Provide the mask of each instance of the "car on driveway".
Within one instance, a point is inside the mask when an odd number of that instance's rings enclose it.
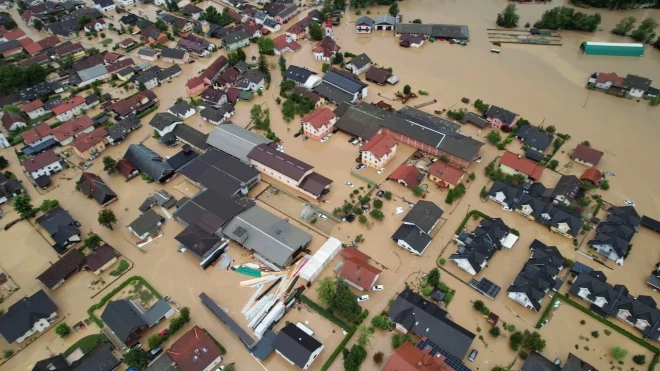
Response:
[[[385,170],[385,168],[380,168],[382,169],[379,169],[377,173],[380,174],[382,174]]]
[[[635,204],[633,201],[628,200],[624,200],[624,202],[626,205],[633,206],[634,208]]]
[[[345,184],[350,187],[352,188],[354,187],[353,183],[352,183],[348,181],[346,181]]]
[[[505,211],[512,211],[512,207],[511,209],[510,207],[505,205],[506,206],[504,206],[501,208]]]
[[[350,214],[344,218],[344,221],[351,222],[352,222],[356,219],[356,215],[354,214]]]
[[[327,220],[328,218],[326,215],[319,213],[319,217],[324,220]]]
[[[358,302],[361,302],[369,300],[369,295],[361,295],[363,296],[359,296],[357,299]]]
[[[373,287],[373,291],[380,291],[384,290],[384,286],[382,285],[377,285]]]
[[[365,165],[361,163],[356,165],[356,169],[359,170],[366,168],[366,165]]]
[[[468,358],[468,359],[470,362],[474,362],[478,354],[478,351],[475,349],[473,349],[470,354]]]
[[[353,141],[357,141],[357,139],[353,137],[352,137],[348,139],[348,143],[354,144],[353,143]]]

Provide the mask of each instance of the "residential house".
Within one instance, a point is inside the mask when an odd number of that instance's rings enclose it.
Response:
[[[328,36],[325,36],[313,49],[314,56],[317,61],[330,61],[341,48],[340,46],[336,44],[335,40]]]
[[[127,137],[129,133],[135,130],[141,126],[140,120],[134,116],[130,116],[126,118],[107,128],[108,134],[107,138],[108,140],[108,144],[113,145],[120,143]]]
[[[306,38],[308,35],[308,25],[312,19],[310,16],[305,17],[288,28],[285,34],[291,36],[294,41]]]
[[[401,23],[397,23],[394,27],[394,32],[396,36],[411,35],[420,35],[426,38],[431,38],[448,40],[455,39],[461,41],[465,41],[469,40],[469,29],[467,25],[434,24]]]
[[[56,153],[51,149],[36,155],[36,156],[26,159],[21,162],[21,165],[30,176],[35,180],[42,176],[49,176],[64,169],[61,162]]]
[[[129,38],[125,38],[125,39],[118,43],[119,47],[123,49],[128,49],[132,47],[138,43],[130,37]]]
[[[652,80],[647,78],[635,75],[628,74],[623,82],[623,87],[626,91],[625,95],[628,99],[637,98],[642,98],[651,86]]]
[[[387,134],[377,134],[369,140],[361,149],[361,163],[376,169],[381,169],[396,155],[397,143],[391,135]]]
[[[314,104],[314,108],[318,108],[325,104],[326,102],[324,98],[312,91],[307,90],[301,87],[295,87],[290,94],[296,96],[303,98],[303,97],[308,99]]]
[[[249,164],[250,162],[248,155],[256,146],[262,145],[268,145],[272,143],[272,140],[230,122],[227,122],[215,127],[209,134],[207,141],[208,144],[222,152],[244,163]]]
[[[64,92],[62,84],[56,81],[51,82],[46,81],[24,88],[18,92],[18,98],[22,101],[32,101],[42,96],[57,94]]]
[[[206,85],[210,85],[214,84],[219,74],[225,71],[229,65],[229,60],[223,55],[221,55],[210,65],[205,69],[201,76],[203,78]]]
[[[374,29],[377,30],[394,30],[395,26],[397,23],[395,17],[392,16],[388,14],[384,14],[386,15],[380,15],[375,18],[374,23]]]
[[[580,175],[580,180],[582,181],[586,181],[590,183],[595,186],[599,186],[603,178],[603,176],[601,172],[597,169],[592,167],[585,170],[581,176]]]
[[[435,351],[432,346],[427,345],[424,349],[420,349],[412,343],[406,341],[392,353],[385,364],[380,371],[400,371],[404,370],[411,371],[455,371],[456,364],[448,360],[448,357]]]
[[[175,312],[165,299],[161,299],[157,301],[148,309],[143,308],[129,299],[121,299],[117,300],[109,301],[101,314],[101,318],[113,334],[123,343],[128,346],[133,346],[148,329],[154,326],[164,319],[171,317]]]
[[[215,234],[211,233],[209,229],[203,228],[195,224],[190,224],[174,238],[181,244],[181,248],[197,257],[201,261],[200,266],[205,269],[210,264],[206,264],[207,262],[211,263],[219,257],[227,248],[227,242]],[[185,205],[181,207],[186,207]]]
[[[157,76],[159,84],[163,84],[163,83],[168,81],[181,74],[182,70],[180,66],[176,64],[173,65],[158,72]]]
[[[345,65],[345,68],[352,72],[355,75],[359,75],[368,70],[371,66],[371,60],[364,52],[354,58]]]
[[[337,120],[337,118],[333,111],[328,108],[319,108],[301,119],[302,128],[306,136],[316,140],[320,140],[331,132]]]
[[[82,113],[82,111],[87,109],[87,104],[86,106],[85,99],[81,96],[74,96],[67,101],[56,106],[51,109],[53,113],[59,121],[63,122],[69,120]]]
[[[370,257],[354,248],[343,248],[340,253],[345,259],[344,264],[339,274],[349,285],[361,291],[370,291],[377,281],[382,271],[369,264]]]
[[[491,105],[484,115],[492,127],[506,131],[510,131],[510,130],[515,122],[516,117],[518,116],[517,114],[500,107],[493,105]]]
[[[361,33],[371,33],[373,28],[374,28],[374,20],[371,18],[367,16],[362,16],[357,20],[355,25],[356,27],[356,31],[358,34]]]
[[[533,161],[509,151],[506,151],[502,156],[500,160],[500,165],[499,169],[505,174],[512,175],[521,174],[527,179],[529,178],[535,180],[539,180],[543,172],[544,168]]]
[[[313,171],[312,166],[265,144],[260,144],[252,149],[247,156],[250,160],[251,165],[258,171],[292,187],[297,190],[315,199],[318,199],[329,191],[329,186],[333,181]]]
[[[613,87],[618,88],[615,90],[622,90],[624,82],[624,77],[620,77],[615,73],[604,73],[600,72],[602,73],[597,73],[597,76],[595,80],[595,84],[596,88],[608,91]]]
[[[192,116],[197,113],[195,107],[185,101],[181,101],[169,108],[167,112],[178,117],[182,119],[186,119]]]
[[[104,12],[115,10],[115,4],[113,0],[93,0],[92,2],[94,7],[99,10],[99,11]]]
[[[455,239],[459,246],[455,254],[450,255],[449,260],[452,261],[464,270],[472,275],[478,274],[482,269],[486,267],[487,263],[497,251],[503,248],[512,248],[519,238],[499,217],[492,219],[483,219],[474,231],[470,234],[462,231]]]
[[[249,36],[246,32],[242,30],[238,30],[230,33],[226,35],[222,41],[225,48],[228,52],[234,51],[234,50],[245,47],[250,44]]]
[[[150,122],[150,124],[159,135],[161,137],[173,131],[176,125],[183,124],[183,121],[178,117],[168,112],[162,112],[154,115]]]
[[[199,76],[198,77],[194,77],[189,80],[186,84],[186,90],[188,95],[192,97],[198,95],[207,88],[206,87],[206,86],[203,78]]]
[[[242,77],[243,73],[235,67],[230,67],[223,72],[219,74],[213,85],[213,88],[218,89],[223,89],[221,90],[227,89],[240,81]]]
[[[182,64],[187,63],[190,61],[189,53],[184,50],[167,48],[162,48],[160,55],[161,60],[170,63]]]
[[[117,196],[98,175],[87,172],[83,172],[80,179],[77,183],[77,187],[80,192],[89,198],[93,198],[100,206],[105,206],[117,200]]]
[[[404,47],[409,47],[420,48],[424,43],[426,39],[423,35],[403,34],[400,37],[399,46]]]
[[[535,150],[539,152],[544,152],[550,145],[552,143],[553,137],[552,135],[543,131],[536,127],[529,125],[521,125],[515,133],[515,137],[521,140],[527,146],[531,149]]]
[[[26,114],[27,114],[29,118],[33,120],[45,115],[47,113],[44,108],[43,102],[39,99],[25,104],[21,105],[21,110]]]
[[[137,86],[146,89],[152,89],[159,86],[158,74],[161,70],[160,67],[155,66],[150,68],[149,68],[136,75],[133,75],[130,80],[136,83]]]
[[[397,331],[404,333],[411,332],[426,339],[431,343],[459,360],[463,359],[470,348],[475,336],[474,334],[454,322],[447,317],[447,312],[433,303],[428,301],[410,289],[406,289],[397,296],[387,315],[395,324]]]
[[[580,143],[573,151],[570,156],[573,160],[589,167],[595,167],[600,161],[604,153],[584,144]]]
[[[294,65],[289,65],[287,69],[284,74],[285,78],[294,82],[297,87],[303,87],[307,89],[311,89],[312,88],[319,83],[321,79],[317,76],[316,72],[310,70],[306,68],[299,67]]]
[[[198,20],[203,11],[202,9],[192,4],[187,4],[181,9],[181,13],[186,17],[190,17],[194,20]]]
[[[12,56],[23,52],[23,47],[19,41],[17,40],[12,40],[0,43],[0,52],[4,58],[8,58]]]
[[[282,24],[286,23],[295,15],[298,8],[296,4],[280,2],[275,2],[271,3],[264,4],[264,11],[274,19],[278,24]]]
[[[118,260],[119,254],[111,246],[105,243],[95,249],[90,254],[86,256],[85,260],[85,264],[87,268],[97,276],[115,264]]]
[[[52,325],[56,320],[58,308],[43,290],[40,290],[32,295],[21,299],[9,307],[4,315],[0,317],[0,333],[9,344],[16,343],[21,343],[36,333],[42,333]]]
[[[99,97],[95,94],[92,93],[85,97],[85,102],[88,108],[91,108],[99,104],[100,104],[100,102]]]
[[[432,238],[430,235],[440,221],[442,215],[444,211],[431,201],[419,200],[404,218],[401,225],[391,237],[400,247],[416,255],[422,255],[431,243]]]
[[[201,58],[206,57],[211,55],[211,51],[207,49],[204,45],[188,39],[180,39],[177,44],[177,48],[185,51],[193,55]]]
[[[572,175],[562,175],[560,179],[551,193],[550,196],[555,204],[561,203],[567,206],[570,206],[576,198],[579,192],[581,185],[581,181],[576,176]]]
[[[138,115],[157,104],[158,100],[157,96],[150,90],[145,90],[134,95],[116,102],[106,107],[106,112],[114,112],[117,120],[124,119],[131,115]]]
[[[58,206],[36,219],[36,223],[40,225],[48,234],[54,243],[53,248],[58,254],[64,253],[68,248],[71,245],[81,241],[81,233],[79,229],[80,223],[74,220],[69,213],[59,206]]]
[[[7,132],[13,131],[23,127],[27,127],[26,120],[18,113],[11,111],[5,111],[5,112],[0,120],[3,126]]]
[[[170,135],[184,143],[184,148],[186,145],[190,146],[197,151],[201,153],[205,152],[209,147],[209,146],[206,142],[208,134],[204,134],[188,125],[184,124],[180,124],[182,125],[177,125],[169,135]]]
[[[368,93],[368,85],[352,75],[350,73],[334,69],[328,69],[323,78],[322,82],[313,88],[314,91],[326,99],[338,104],[347,102],[354,103],[361,99],[366,98]]]
[[[298,324],[289,323],[283,327],[277,335],[274,341],[273,346],[276,352],[292,365],[296,365],[303,370],[307,370],[318,356],[325,346],[316,338],[308,327],[299,322]]]
[[[85,32],[100,32],[103,30],[108,29],[108,26],[106,22],[102,19],[97,19],[99,20],[94,20],[87,24],[83,28]]]
[[[394,85],[399,81],[398,77],[392,75],[392,73],[385,69],[371,66],[367,71],[365,78],[368,81],[375,83],[379,85],[384,85],[387,83]]]
[[[117,0],[118,3],[124,7],[127,7],[135,3],[135,0]]]
[[[94,123],[92,119],[87,116],[82,116],[63,123],[51,131],[56,141],[60,143],[61,146],[66,146],[72,143],[80,135],[84,133],[90,133],[94,131]]]
[[[147,147],[141,144],[131,144],[123,157],[141,172],[155,181],[162,183],[169,181],[175,174],[170,165],[161,157],[156,153]]]
[[[221,106],[217,108],[211,107],[204,108],[200,113],[200,115],[204,121],[207,121],[215,125],[220,125],[233,116],[235,111],[234,106],[229,103],[226,103]]]
[[[10,145],[4,133],[0,132],[0,148],[9,148],[10,146]]]
[[[6,203],[10,199],[19,195],[25,192],[25,190],[21,182],[16,179],[12,178],[8,178],[2,173],[0,173],[0,204]]]
[[[139,58],[144,60],[151,61],[155,61],[159,58],[159,54],[155,49],[145,48],[141,48],[137,53]]]
[[[54,290],[61,286],[65,281],[69,277],[80,270],[85,260],[85,256],[77,249],[73,249],[54,263],[50,263],[51,265],[36,278],[51,290]]]
[[[191,330],[185,333],[171,345],[165,354],[174,361],[181,371],[192,371],[213,370],[219,365],[222,360],[222,351],[215,340],[204,330],[198,326],[194,326]]]
[[[452,189],[461,183],[465,177],[466,173],[461,169],[450,165],[440,160],[431,165],[428,170],[430,180],[435,183],[438,187]]]
[[[127,160],[123,158],[117,161],[118,171],[122,175],[127,178],[127,181],[133,178],[139,174],[140,172],[138,168]]]
[[[143,240],[151,237],[159,232],[161,226],[165,223],[165,219],[154,211],[153,209],[150,209],[141,215],[131,223],[129,224],[128,228],[135,236],[141,240]]]
[[[295,52],[301,49],[301,45],[294,41],[290,35],[284,34],[273,39],[274,47],[274,51],[275,55],[281,55],[288,51],[289,52]]]
[[[519,303],[528,309],[540,312],[542,305],[542,301],[546,293],[550,290],[556,291],[558,286],[562,282],[556,278],[565,265],[565,260],[559,251],[556,246],[547,246],[539,240],[535,239],[530,246],[532,253],[529,259],[507,290],[509,298]]]
[[[251,91],[255,92],[259,90],[263,90],[265,86],[266,76],[262,72],[257,69],[251,69],[244,73],[240,80],[236,83],[234,87],[240,90],[247,91]]]
[[[214,107],[216,108],[228,103],[226,91],[209,87],[202,92],[200,98],[203,102],[203,107]]]
[[[415,166],[405,165],[400,165],[397,169],[388,176],[387,180],[394,180],[406,187],[412,189],[418,186],[425,177],[425,175],[418,170]]]
[[[611,260],[615,261],[618,265],[622,265],[630,250],[632,238],[636,232],[641,222],[641,218],[633,206],[624,206],[622,207],[613,207],[609,209],[607,219],[599,224],[597,229],[597,233],[594,239],[588,241],[588,246],[594,249],[600,254]]]
[[[108,141],[107,139],[108,133],[106,129],[101,126],[90,133],[82,133],[77,136],[76,140],[71,143],[72,150],[77,156],[84,160],[90,160],[95,158],[105,151]]]

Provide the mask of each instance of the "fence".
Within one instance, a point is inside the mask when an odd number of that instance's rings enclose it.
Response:
[[[369,184],[374,187],[376,187],[380,184],[376,182],[353,171],[350,171],[351,175],[357,177],[357,178],[362,180],[368,184]]]
[[[330,213],[318,207],[307,202],[301,198],[276,185],[272,184],[271,183],[269,187],[273,187],[279,191],[305,204],[306,206],[311,207],[317,211],[317,212],[322,214],[326,216],[330,219],[335,221],[336,222],[340,223],[343,221]]]

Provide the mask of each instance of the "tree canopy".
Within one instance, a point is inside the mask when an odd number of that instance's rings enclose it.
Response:
[[[310,22],[308,25],[309,35],[312,40],[320,41],[324,36],[324,31],[320,24],[315,22]]]
[[[624,36],[628,35],[633,29],[636,22],[636,18],[631,16],[623,19],[610,31],[614,34]]]
[[[38,210],[33,207],[31,203],[31,198],[28,194],[24,193],[17,196],[13,199],[13,206],[15,211],[19,214],[22,219],[30,218],[36,214]]]
[[[583,0],[575,1],[577,0],[572,0],[573,3],[578,3],[581,5],[586,5],[597,8],[622,9],[626,9],[639,8],[640,6],[648,4],[650,2],[647,0]],[[656,2],[656,6],[660,4]]]
[[[37,64],[32,64],[24,68],[22,68],[14,64],[7,64],[7,65],[0,67],[0,95],[5,96],[14,93],[19,90],[36,84],[45,81],[47,73],[46,69]]]
[[[259,52],[259,53],[267,55],[274,55],[274,43],[272,39],[267,37],[260,37],[257,41]]]
[[[642,22],[636,30],[632,32],[631,37],[637,41],[642,42],[651,43],[656,36],[655,30],[659,24],[653,18],[649,17],[642,21]]]
[[[555,30],[572,30],[593,32],[597,30],[602,18],[599,13],[589,15],[568,7],[561,6],[545,11],[543,14],[541,19],[534,24],[534,27],[539,28]]]
[[[391,4],[388,10],[388,12],[391,16],[396,17],[399,13],[399,7],[397,3],[395,2]]]
[[[510,4],[505,7],[503,12],[497,15],[497,20],[496,22],[498,26],[506,28],[515,28],[518,26],[518,22],[520,17],[516,12],[516,4]]]
[[[111,230],[113,230],[113,226],[117,221],[116,217],[113,211],[109,209],[102,209],[98,214],[98,221],[100,225],[107,228]]]
[[[129,352],[125,354],[123,362],[130,367],[134,367],[140,369],[141,369],[147,366],[149,362],[149,354],[145,351],[140,348],[132,348]]]
[[[222,13],[218,13],[217,9],[213,6],[208,6],[205,10],[200,16],[200,20],[208,21],[208,22],[217,24],[223,26],[228,24],[233,21],[232,17],[228,13],[229,9],[224,7]]]

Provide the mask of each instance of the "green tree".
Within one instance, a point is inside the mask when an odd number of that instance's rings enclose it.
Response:
[[[108,175],[112,175],[118,171],[118,162],[111,157],[106,155],[103,159],[104,171],[106,171]]]
[[[625,36],[629,34],[633,29],[636,22],[636,18],[631,16],[623,19],[611,30],[611,33],[618,35]]]
[[[408,85],[406,84],[403,89],[403,94],[406,95],[410,94],[411,93],[411,89],[410,85]]]
[[[597,30],[602,18],[599,13],[597,13],[590,15],[577,11],[573,8],[564,6],[560,6],[551,9],[544,12],[540,20],[535,23],[533,27],[554,30],[572,30],[593,32]]]
[[[339,10],[343,11],[346,7],[346,0],[334,0],[333,3],[333,7],[335,10]]]
[[[369,214],[371,216],[375,219],[379,221],[381,221],[384,219],[384,215],[383,212],[377,209],[373,209]]]
[[[278,64],[282,73],[284,74],[285,73],[287,68],[286,63],[286,59],[285,59],[283,54],[279,56],[278,63]]]
[[[499,327],[495,326],[491,328],[489,332],[493,337],[499,337],[501,332]]]
[[[5,112],[11,112],[20,114],[22,113],[22,109],[19,106],[11,104],[8,104],[4,106],[3,109]]]
[[[342,316],[342,317],[351,322],[356,322],[359,318],[361,313],[361,309],[357,301],[357,296],[353,293],[348,285],[342,278],[336,280],[336,284],[335,287],[336,291],[331,308]]]
[[[168,29],[168,25],[162,19],[158,19],[155,23],[155,26],[161,31],[167,31]]]
[[[36,30],[40,31],[42,30],[44,26],[43,22],[39,19],[35,19],[33,25]]]
[[[611,355],[615,360],[620,361],[624,359],[627,356],[628,352],[627,350],[619,346],[616,346],[611,349]]]
[[[515,28],[518,26],[518,22],[520,17],[516,12],[516,4],[510,4],[505,7],[503,12],[497,15],[497,20],[496,22],[498,26],[506,28]]]
[[[78,30],[82,30],[84,27],[86,25],[92,21],[92,19],[88,16],[82,16],[78,18]]]
[[[377,315],[372,318],[371,323],[373,327],[383,330],[387,330],[391,327],[390,322],[385,316],[381,315]]]
[[[531,333],[527,330],[525,330],[523,344],[522,342],[523,347],[532,351],[542,352],[546,345],[546,340],[542,339],[540,334],[535,331]]]
[[[517,331],[510,336],[510,346],[512,350],[517,351],[522,343],[524,338],[523,334],[521,332]]]
[[[496,366],[491,370],[494,371],[510,371],[509,368],[502,366]]]
[[[37,210],[32,206],[31,202],[31,198],[28,194],[24,193],[14,197],[13,204],[14,210],[19,214],[22,219],[24,219],[32,217],[36,214]]]
[[[179,7],[177,2],[173,0],[165,0],[166,7],[168,11],[175,12],[179,11]]]
[[[440,284],[440,273],[438,269],[439,268],[434,268],[429,271],[429,272],[426,277],[426,281],[430,286],[435,287],[437,288]]]
[[[292,120],[295,116],[295,104],[293,100],[286,100],[282,106],[282,112],[284,119],[288,122]]]
[[[349,351],[349,350],[344,349],[343,354],[343,363],[345,371],[359,371],[361,365],[367,356],[367,352],[363,347],[358,344],[354,344]]]
[[[324,277],[319,283],[317,288],[317,292],[319,296],[319,300],[327,307],[332,307],[333,299],[336,293],[336,281],[334,277]]]
[[[605,190],[609,190],[610,186],[609,181],[605,180],[603,180],[600,184],[600,189]]]
[[[383,204],[382,200],[377,199],[375,200],[374,200],[373,204],[374,208],[381,209],[383,205]]]
[[[423,187],[417,186],[415,187],[414,187],[412,191],[415,196],[420,197],[423,195],[424,191]]]
[[[264,74],[265,76],[266,81],[269,82],[271,78],[270,72],[267,60],[264,54],[261,54],[259,58],[258,65],[258,70]]]
[[[109,209],[102,209],[98,214],[98,221],[100,225],[107,228],[111,230],[113,230],[113,225],[116,224],[117,220],[115,215],[113,211]]]
[[[484,302],[481,300],[476,300],[473,304],[473,308],[478,311],[482,311],[485,306]]]
[[[643,354],[639,354],[634,356],[633,357],[633,362],[636,364],[640,365],[644,365],[646,362],[646,356]]]
[[[367,346],[370,342],[371,340],[374,336],[374,332],[373,328],[369,328],[365,323],[363,323],[358,326],[357,330],[358,336],[357,340],[357,344],[363,347]]]
[[[257,41],[257,42],[259,53],[269,55],[274,55],[274,43],[272,39],[265,37],[260,37]]]
[[[124,357],[123,362],[130,367],[138,368],[139,369],[143,368],[147,366],[149,362],[149,354],[145,351],[140,348],[132,348],[126,353]]]
[[[71,331],[70,327],[64,322],[62,322],[58,324],[55,329],[55,333],[61,338],[63,338],[67,336]]]
[[[359,223],[365,225],[368,223],[368,220],[366,216],[364,215],[360,215],[358,218]]]
[[[40,212],[46,213],[51,210],[59,206],[59,201],[57,200],[48,200],[48,199],[43,201],[39,208]]]
[[[322,71],[323,73],[327,72],[328,68],[329,70],[330,64],[328,63],[323,63],[322,66]]]
[[[102,240],[99,236],[93,233],[89,233],[91,234],[84,240],[83,245],[84,248],[95,249],[100,246],[103,241]]]
[[[399,9],[398,4],[395,2],[391,4],[388,10],[388,12],[391,16],[396,17],[399,13],[400,12]]]
[[[500,143],[502,139],[502,137],[499,131],[495,130],[491,130],[486,136],[486,138],[491,144],[496,145]]]
[[[642,21],[642,22],[636,30],[632,32],[631,37],[637,41],[642,42],[651,43],[653,39],[655,39],[656,34],[655,31],[658,25],[657,21],[650,17]]]
[[[558,167],[559,163],[557,160],[553,159],[547,164],[547,167],[551,169],[551,170],[555,170]]]
[[[320,24],[315,22],[309,22],[308,27],[309,35],[312,40],[320,41],[324,36],[324,31]]]
[[[7,160],[6,160],[4,156],[0,156],[0,170],[2,170],[8,167],[9,164]]]
[[[516,174],[514,174],[511,178],[512,184],[515,186],[517,186],[526,182],[527,178],[525,175],[518,173]]]
[[[138,84],[138,89],[139,91],[143,91],[147,89],[143,82],[140,81]]]

